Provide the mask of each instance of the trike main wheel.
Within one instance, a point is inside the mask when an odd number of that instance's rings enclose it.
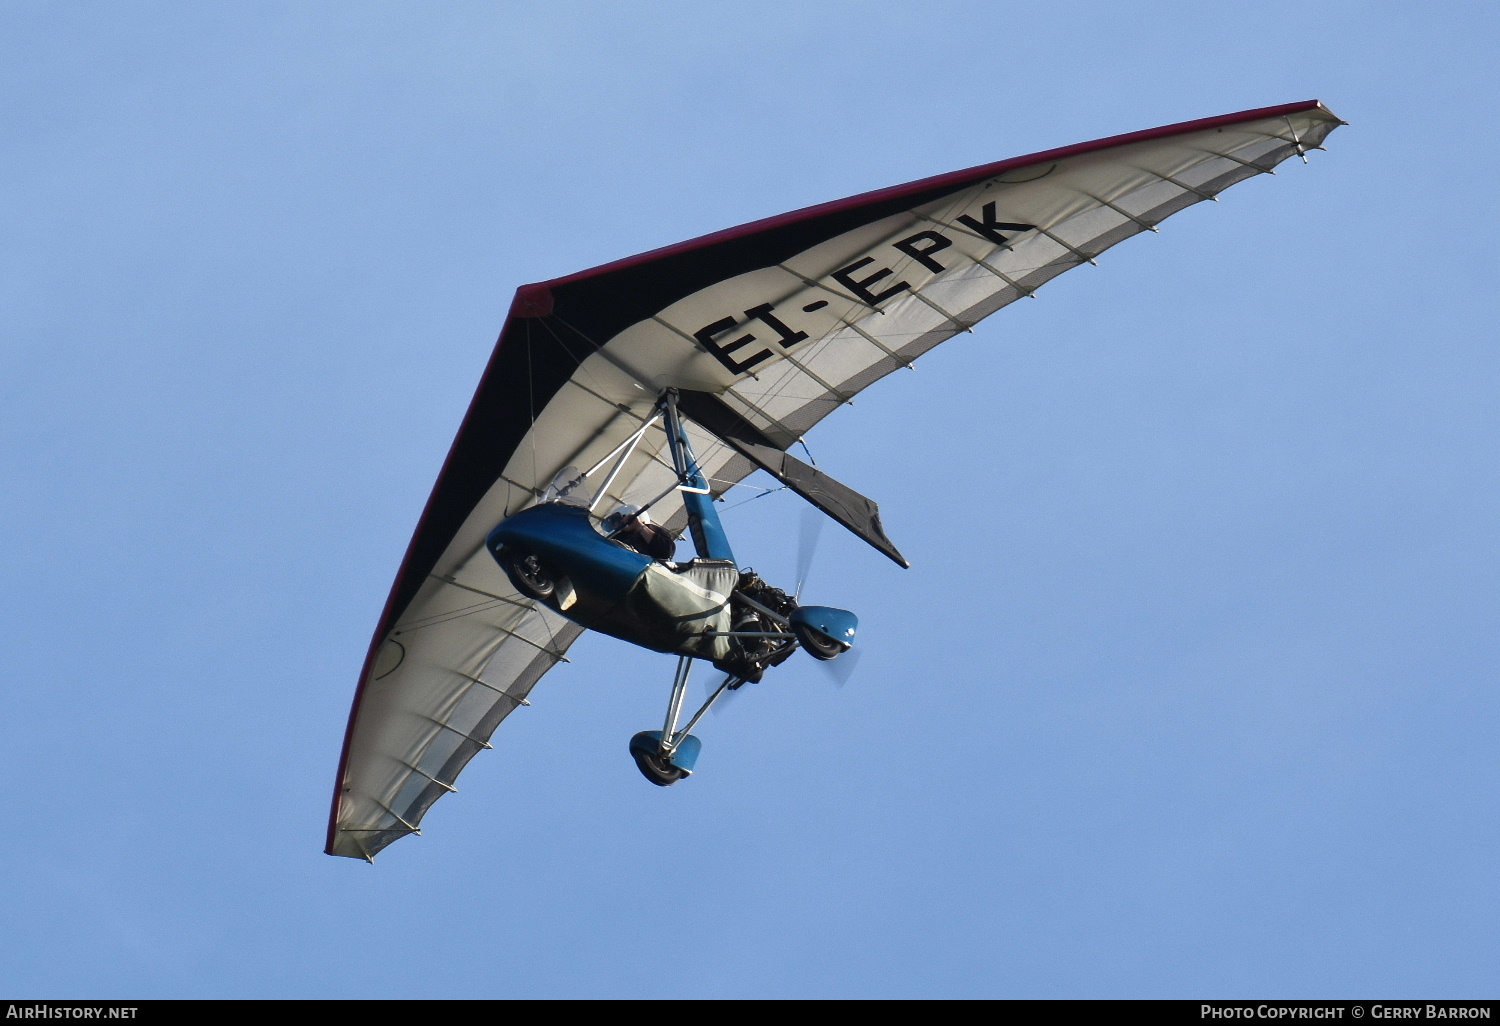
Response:
[[[519,591],[531,598],[541,600],[551,597],[556,589],[556,580],[534,553],[506,546],[499,553],[501,566]]]
[[[800,644],[815,658],[826,661],[834,659],[850,647],[834,640],[812,628],[800,623],[795,623],[792,628]]]

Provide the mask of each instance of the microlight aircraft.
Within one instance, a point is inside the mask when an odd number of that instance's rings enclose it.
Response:
[[[587,628],[678,658],[663,728],[634,735],[628,749],[648,781],[668,786],[693,772],[701,745],[691,731],[709,706],[801,650],[822,661],[842,658],[855,642],[857,619],[849,610],[805,604],[738,565],[714,505],[718,496],[761,469],[902,566],[907,563],[885,533],[875,503],[789,452],[813,426],[860,391],[1057,276],[1186,208],[1316,148],[1343,122],[1315,100],[1152,129],[984,165],[777,216],[520,289],[396,576],[360,675],[337,775],[326,852],[365,860],[412,832],[495,730]],[[707,663],[724,675],[701,708],[681,723],[689,676],[696,663]],[[678,562],[671,542],[686,529],[696,555]]]

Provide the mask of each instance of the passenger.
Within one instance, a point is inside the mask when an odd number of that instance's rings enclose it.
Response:
[[[603,526],[609,537],[642,554],[660,561],[670,561],[675,557],[676,543],[669,531],[651,521],[647,512],[633,506],[622,506],[604,520]]]

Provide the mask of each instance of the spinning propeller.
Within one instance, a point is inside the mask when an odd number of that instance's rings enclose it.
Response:
[[[817,509],[804,505],[801,516],[797,560],[797,578],[793,598],[800,604],[800,597],[809,574],[821,536],[825,518]]]
[[[793,597],[800,605],[800,598],[811,569],[822,534],[825,516],[815,508],[808,506],[803,508],[800,523],[797,563],[798,576]],[[833,660],[818,662],[835,685],[841,688],[847,683],[857,667],[861,652],[860,648],[852,648]]]
[[[809,577],[820,542],[826,517],[814,507],[805,506],[801,512],[796,563],[797,575],[792,599],[800,604],[801,595]],[[861,649],[852,648],[833,660],[817,660],[820,666],[836,686],[842,688],[852,676],[860,659]],[[713,708],[714,715],[718,715],[740,695],[739,689],[723,694]],[[706,693],[712,693],[719,683],[720,677],[711,677],[706,680]]]

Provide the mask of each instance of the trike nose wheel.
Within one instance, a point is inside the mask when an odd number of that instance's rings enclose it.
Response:
[[[643,751],[631,751],[637,766],[645,778],[652,783],[663,787],[673,785],[686,775],[682,769],[664,760],[658,755],[653,755]]]
[[[690,775],[701,748],[699,739],[691,735],[679,735],[674,753],[668,758],[661,753],[661,731],[641,731],[630,739],[629,750],[640,772],[652,783],[662,787],[669,786]]]

